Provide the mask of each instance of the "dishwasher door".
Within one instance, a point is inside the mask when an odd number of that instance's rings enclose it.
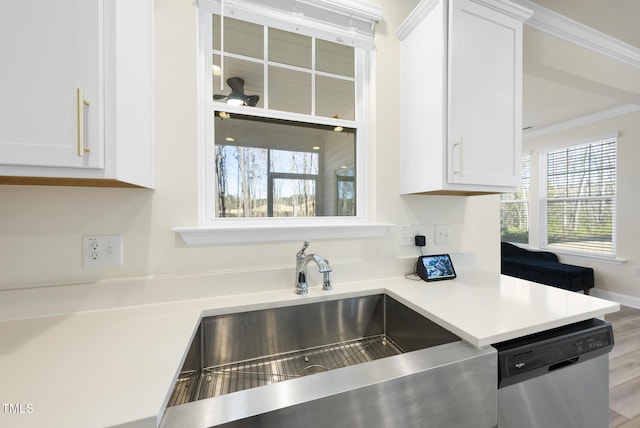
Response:
[[[609,426],[609,365],[608,354],[613,346],[613,334],[610,323],[594,319],[493,346],[498,349],[499,388],[498,393],[498,428],[603,428]]]
[[[609,426],[608,356],[604,355],[576,365],[503,388],[498,389],[498,428],[605,428]]]

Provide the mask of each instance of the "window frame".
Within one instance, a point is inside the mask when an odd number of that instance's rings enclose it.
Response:
[[[539,153],[540,159],[540,183],[539,204],[540,208],[539,229],[540,248],[545,250],[572,255],[604,259],[609,260],[616,260],[617,254],[617,249],[616,245],[617,237],[617,201],[618,185],[617,181],[618,175],[618,134],[611,136],[596,138],[588,142],[576,143],[562,147],[550,148]],[[567,197],[549,198],[547,185],[548,181],[548,157],[549,153],[576,148],[590,146],[609,142],[615,143],[615,153],[614,157],[615,173],[614,183],[615,189],[614,194],[610,196],[603,196]],[[600,251],[589,250],[588,248],[580,248],[569,246],[565,247],[551,244],[548,243],[549,231],[548,216],[549,202],[576,201],[579,200],[584,201],[607,200],[611,201],[612,216],[611,221],[611,252],[607,253]]]
[[[181,234],[187,245],[202,245],[277,241],[305,239],[322,239],[360,237],[376,237],[385,236],[391,224],[375,223],[370,220],[368,211],[369,201],[368,194],[369,186],[367,161],[369,133],[366,119],[369,115],[369,92],[373,90],[369,79],[375,57],[372,37],[368,42],[361,37],[356,37],[351,41],[355,49],[355,121],[314,116],[311,123],[356,128],[356,215],[347,217],[332,216],[297,218],[220,218],[215,216],[217,195],[210,191],[216,187],[215,168],[206,166],[215,165],[215,145],[212,115],[224,105],[223,111],[250,116],[289,120],[299,122],[309,122],[310,116],[300,114],[230,105],[210,100],[213,86],[210,70],[212,63],[212,23],[211,14],[221,12],[220,3],[212,0],[199,0],[198,7],[197,99],[198,179],[198,226],[173,228]],[[304,28],[305,34],[331,41],[342,40],[341,36],[325,29]],[[300,23],[285,22],[286,25],[276,25],[279,21],[271,15],[263,20],[273,20],[272,27],[288,31],[303,27]],[[256,14],[251,11],[236,11],[233,17],[268,26],[261,18],[258,22],[250,18]]]
[[[519,193],[522,189],[525,179],[528,179],[527,199],[508,199],[503,197],[504,194],[501,194],[500,203],[501,210],[500,214],[501,222],[500,226],[501,230],[501,240],[504,240],[502,234],[502,207],[509,204],[526,204],[527,212],[527,241],[526,243],[511,241],[505,241],[516,244],[528,246],[530,241],[531,227],[531,181],[532,177],[531,172],[532,152],[523,152],[521,156],[521,169],[524,169],[526,163],[529,173],[527,177],[522,170],[519,191],[507,193],[513,195]]]

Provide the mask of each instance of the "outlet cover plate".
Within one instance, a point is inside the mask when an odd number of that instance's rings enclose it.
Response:
[[[444,245],[451,244],[452,240],[452,225],[435,225],[435,245]]]
[[[403,225],[399,226],[398,231],[398,236],[401,247],[411,247],[415,246],[414,236],[422,234],[420,233],[421,225],[417,225]]]
[[[122,235],[93,235],[91,236],[83,236],[83,267],[94,267],[117,266],[123,264]]]

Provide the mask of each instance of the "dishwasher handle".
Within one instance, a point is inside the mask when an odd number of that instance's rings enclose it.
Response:
[[[578,362],[580,359],[579,357],[575,357],[566,360],[549,365],[548,371],[551,372],[574,364]]]
[[[499,343],[492,345],[498,350],[498,387],[501,388],[528,380],[548,373],[575,365],[610,352],[614,345],[613,331],[610,323],[596,319],[591,319],[551,330]]]
[[[612,347],[607,347],[598,349],[582,355],[569,358],[563,360],[527,368],[523,367],[519,370],[507,370],[505,366],[501,364],[499,358],[498,367],[498,388],[502,388],[508,386],[541,376],[572,366],[608,353]]]

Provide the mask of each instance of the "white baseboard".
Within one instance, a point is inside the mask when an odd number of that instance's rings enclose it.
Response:
[[[622,305],[628,306],[640,309],[640,298],[612,292],[596,288],[592,288],[590,294],[590,295],[601,298],[607,300],[613,301]]]

